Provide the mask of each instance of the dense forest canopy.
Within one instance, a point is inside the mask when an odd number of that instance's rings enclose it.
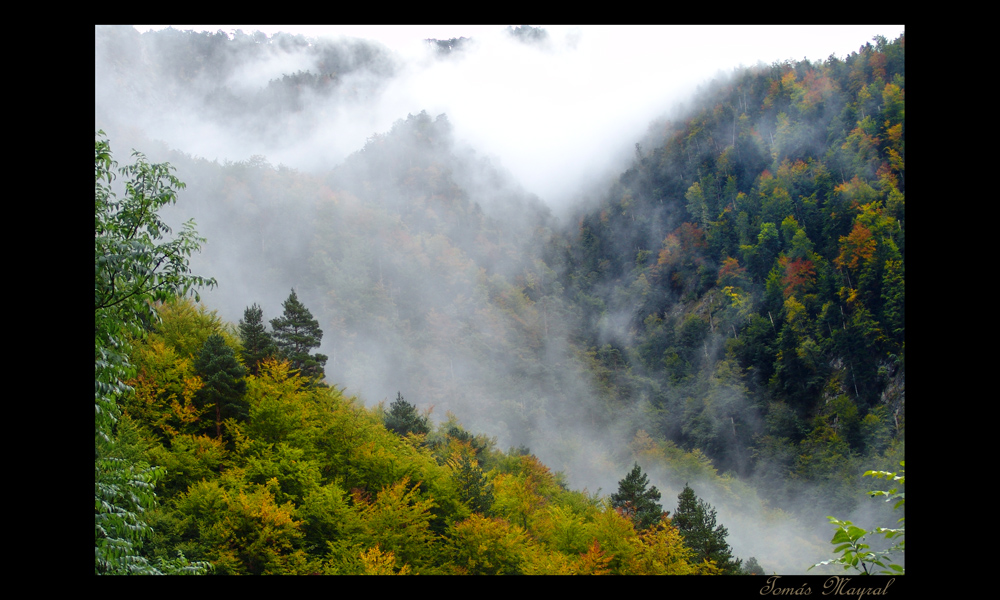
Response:
[[[188,288],[150,295],[156,310],[105,336],[127,337],[118,376],[98,372],[122,414],[100,427],[116,444],[102,452],[149,469],[159,502],[150,512],[142,556],[163,570],[210,568],[220,573],[679,573],[800,572],[829,555],[827,515],[850,516],[860,523],[893,522],[892,508],[866,502],[865,470],[896,471],[905,454],[905,38],[877,37],[845,56],[742,67],[708,80],[684,104],[638,133],[617,174],[555,210],[491,156],[470,145],[448,113],[405,112],[347,153],[337,141],[325,156],[319,131],[336,115],[392,89],[409,65],[379,43],[239,32],[235,35],[97,27],[96,127],[171,163],[178,203],[158,207],[166,221],[194,218],[181,239],[195,271],[215,277],[201,304],[184,298]],[[310,139],[308,169],[272,164],[265,155],[211,161],[157,138],[156,123],[142,129],[150,106],[192,122],[191,135],[209,133],[293,157],[296,138]],[[459,64],[477,50],[476,39],[427,40],[428,60]],[[525,54],[553,52],[549,32],[524,26],[503,32]],[[682,497],[681,506],[644,501],[641,524],[627,501],[649,482],[657,500]],[[111,152],[99,137],[98,165]],[[273,75],[265,81],[254,66],[267,65]],[[126,183],[126,173],[100,190]]]

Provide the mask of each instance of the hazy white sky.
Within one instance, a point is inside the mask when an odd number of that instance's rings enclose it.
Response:
[[[360,148],[370,134],[387,131],[395,120],[425,110],[432,116],[447,112],[458,139],[487,154],[495,156],[530,190],[553,206],[562,205],[588,177],[618,166],[608,164],[609,157],[627,154],[652,121],[690,98],[696,86],[737,67],[787,60],[823,60],[833,54],[843,58],[879,34],[894,40],[904,29],[903,25],[799,26],[661,26],[541,25],[549,34],[550,46],[544,51],[505,40],[505,25],[306,25],[172,25],[177,30],[285,32],[313,37],[355,37],[377,40],[395,51],[405,64],[379,98],[367,99],[363,109],[314,129],[310,140],[304,139],[294,147],[254,149],[272,161],[305,168],[317,157],[316,144],[344,155]],[[454,61],[426,61],[426,38],[447,39],[457,37],[471,37],[480,44]],[[196,134],[198,146],[186,150],[209,157],[230,155],[221,137]],[[273,73],[246,74],[245,85],[263,77],[264,84]],[[160,29],[167,26],[136,26],[137,30]],[[226,156],[237,161],[247,156]]]
[[[542,25],[554,40],[562,40],[589,31],[602,33],[609,47],[617,45],[655,47],[661,45],[670,38],[694,40],[707,37],[720,39],[716,48],[717,56],[737,61],[730,66],[738,66],[742,56],[751,53],[764,62],[807,57],[811,60],[825,59],[832,53],[842,57],[879,34],[891,40],[904,31],[904,25],[725,25],[721,26],[703,25],[636,25],[632,26],[614,25]],[[258,30],[271,35],[279,31],[313,37],[349,36],[376,40],[397,51],[418,46],[426,38],[447,39],[457,37],[475,37],[492,34],[507,27],[502,25],[171,25],[174,29],[233,33],[238,28],[247,33]],[[136,25],[139,31],[167,28],[167,25]]]

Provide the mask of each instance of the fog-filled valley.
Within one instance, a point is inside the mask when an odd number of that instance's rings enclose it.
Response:
[[[190,218],[206,242],[190,259],[191,272],[218,282],[200,291],[202,312],[235,347],[249,306],[260,305],[264,324],[280,316],[292,290],[320,325],[324,381],[336,394],[380,415],[401,395],[439,430],[463,431],[466,445],[537,458],[566,490],[582,491],[597,507],[638,463],[672,515],[687,485],[716,509],[735,557],[754,557],[767,573],[798,573],[831,556],[829,514],[870,527],[895,522],[902,512],[864,495],[879,484],[861,476],[868,469],[896,471],[904,457],[905,319],[904,39],[902,29],[875,32],[805,60],[793,42],[783,54],[762,54],[742,29],[706,29],[702,49],[679,27],[658,32],[677,41],[661,49],[636,32],[631,62],[597,42],[603,28],[493,28],[469,37],[424,40],[401,49],[360,37],[166,30],[141,33],[131,26],[96,27],[95,120],[123,165],[133,147],[154,163],[169,162],[185,186],[160,214],[175,231]],[[304,522],[310,509],[304,492],[289,495]],[[544,527],[525,515],[523,529],[540,541]],[[731,51],[709,58],[712,43]],[[194,558],[230,564],[210,553]]]

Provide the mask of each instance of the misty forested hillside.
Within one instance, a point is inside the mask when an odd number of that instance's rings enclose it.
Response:
[[[839,477],[850,477],[849,461],[839,459],[853,454],[876,458],[902,439],[905,340],[904,83],[903,39],[866,46],[845,61],[832,59],[821,65],[785,64],[740,73],[731,80],[713,85],[704,95],[700,108],[683,123],[664,124],[663,144],[637,152],[636,162],[609,191],[600,208],[580,215],[578,231],[568,233],[563,285],[585,311],[586,343],[601,347],[618,398],[643,398],[652,404],[658,435],[706,452],[721,469],[763,478],[760,488],[774,495],[815,493],[817,501],[837,495]],[[830,483],[813,489],[816,478]]]
[[[205,241],[190,259],[191,271],[218,281],[197,302],[164,294],[129,332],[120,394],[114,447],[98,452],[156,470],[157,507],[148,512],[149,534],[138,552],[150,561],[183,557],[219,573],[682,573],[799,572],[830,555],[828,514],[882,525],[903,516],[866,501],[866,469],[897,470],[905,449],[905,38],[872,40],[844,58],[759,65],[706,81],[684,111],[653,122],[624,171],[557,216],[497,161],[456,138],[448,114],[408,113],[337,160],[324,160],[313,144],[308,169],[272,164],[264,154],[237,161],[204,158],[170,146],[138,125],[158,110],[181,105],[206,133],[257,148],[286,147],[298,136],[313,139],[328,115],[382,93],[404,67],[387,49],[369,41],[311,41],[299,36],[234,35],[97,27],[96,121],[123,166],[131,146],[171,165],[185,186],[160,213],[173,227],[191,217]],[[611,497],[635,463],[660,487],[666,519],[646,527]],[[715,508],[733,554],[698,554],[688,519],[693,489]],[[292,317],[314,337],[298,355],[281,319]],[[471,43],[464,39],[433,43],[435,60],[450,61]],[[545,31],[522,27],[509,33],[532,47],[544,45]],[[270,77],[248,68],[251,64],[270,64]]]

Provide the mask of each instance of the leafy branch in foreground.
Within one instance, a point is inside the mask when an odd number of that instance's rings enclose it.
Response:
[[[877,527],[871,530],[866,530],[855,525],[850,521],[843,521],[831,516],[829,520],[837,528],[831,542],[836,546],[833,552],[841,554],[837,558],[820,562],[813,565],[808,569],[823,565],[842,565],[845,570],[852,568],[864,574],[905,574],[905,568],[891,561],[894,554],[903,554],[905,549],[905,529],[902,524],[906,517],[898,518],[899,528]],[[869,492],[872,497],[886,496],[886,502],[896,500],[894,510],[904,506],[905,494],[895,487],[887,491],[876,490]],[[893,472],[868,470],[863,475],[898,482],[900,487],[906,483],[902,469],[899,474]],[[887,540],[895,540],[887,549],[874,552],[865,541],[870,535],[881,535]],[[875,566],[880,567],[879,571],[874,571]],[[899,466],[905,467],[905,460]]]
[[[173,240],[161,241],[171,230],[156,213],[160,208],[175,201],[177,191],[185,185],[172,175],[170,164],[150,164],[141,153],[133,152],[135,163],[119,168],[103,132],[97,132],[95,143],[95,573],[104,574],[205,573],[208,563],[189,563],[181,554],[173,561],[159,561],[155,566],[140,554],[141,543],[152,533],[144,515],[156,502],[154,487],[161,472],[128,453],[127,444],[119,443],[118,430],[121,400],[134,390],[124,382],[135,374],[129,358],[130,340],[143,337],[143,325],[158,319],[150,302],[188,294],[194,286],[215,285],[215,280],[190,275],[187,259],[206,241],[198,236],[191,221],[185,224],[182,232]],[[118,198],[111,185],[117,173],[124,178],[125,197]]]

